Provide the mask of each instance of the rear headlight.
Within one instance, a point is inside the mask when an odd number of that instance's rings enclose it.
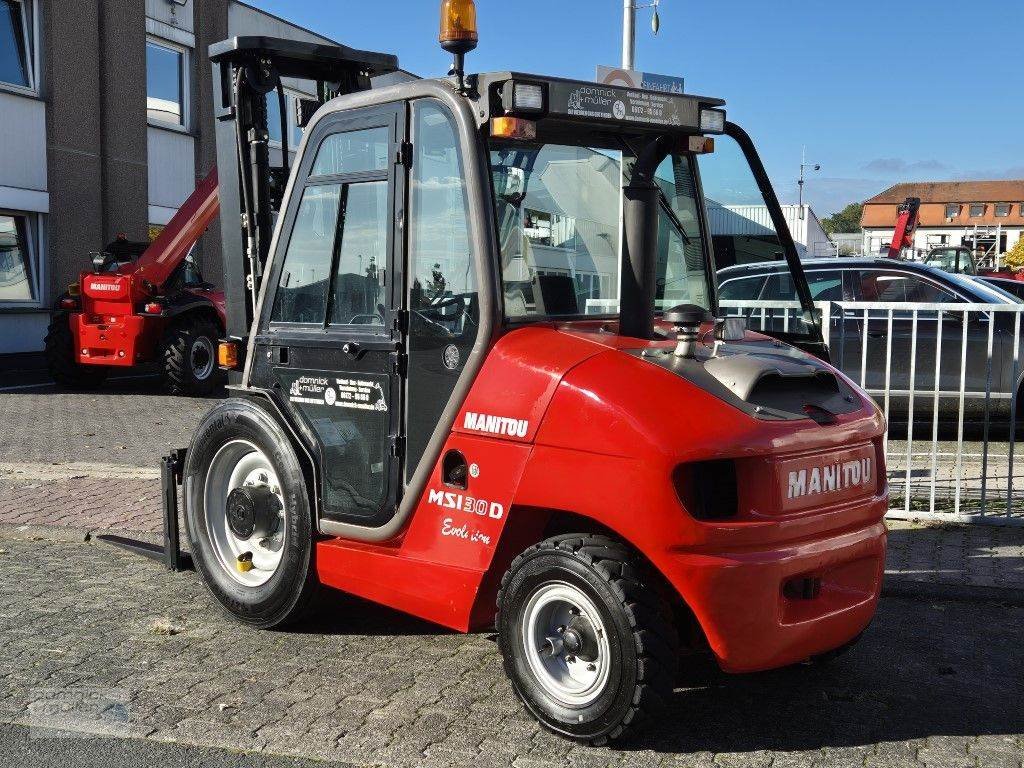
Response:
[[[546,89],[545,84],[513,81],[509,81],[504,84],[501,91],[502,107],[506,114],[539,114],[546,111]]]
[[[677,495],[682,505],[695,519],[706,521],[727,519],[735,516],[738,512],[738,492],[735,461],[728,459],[681,464],[673,471],[673,481]]]
[[[717,109],[705,109],[700,110],[700,131],[707,133],[723,133],[725,129],[725,112]]]

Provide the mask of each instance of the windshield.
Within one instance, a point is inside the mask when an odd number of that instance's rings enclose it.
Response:
[[[949,272],[962,273],[972,275],[976,274],[973,260],[969,251],[953,248],[933,250],[927,258],[926,263]]]
[[[491,151],[506,316],[512,319],[528,317],[611,315],[619,309],[621,225],[622,150],[551,143],[502,143]],[[693,303],[712,310],[712,294],[698,215],[699,205],[691,158],[684,155],[669,155],[658,167],[655,178],[661,191],[655,306],[660,311],[682,303]]]

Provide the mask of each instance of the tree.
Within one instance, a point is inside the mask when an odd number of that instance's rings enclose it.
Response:
[[[850,203],[843,210],[823,219],[822,223],[825,230],[828,234],[845,233],[858,233],[862,231],[860,224],[863,208],[863,204],[859,203]]]
[[[1005,265],[1015,271],[1021,270],[1024,266],[1024,237],[1021,237],[1012,249],[1005,255]]]

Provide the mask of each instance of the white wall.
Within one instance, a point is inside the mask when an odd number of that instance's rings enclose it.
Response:
[[[38,99],[16,95],[0,91],[0,177],[0,207],[4,208],[44,212],[48,210],[47,178],[46,125],[45,103]]]
[[[151,224],[166,224],[176,210],[195,189],[195,168],[194,137],[183,133],[150,126],[147,132],[148,194]]]
[[[776,230],[766,205],[722,205],[708,199],[707,204],[710,228],[713,234],[750,235],[774,235]],[[801,257],[834,256],[835,250],[820,221],[808,205],[782,205],[783,214]]]

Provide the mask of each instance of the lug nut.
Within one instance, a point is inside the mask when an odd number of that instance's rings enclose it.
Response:
[[[588,663],[586,667],[587,671],[594,672],[597,668],[595,664],[591,663]]]

